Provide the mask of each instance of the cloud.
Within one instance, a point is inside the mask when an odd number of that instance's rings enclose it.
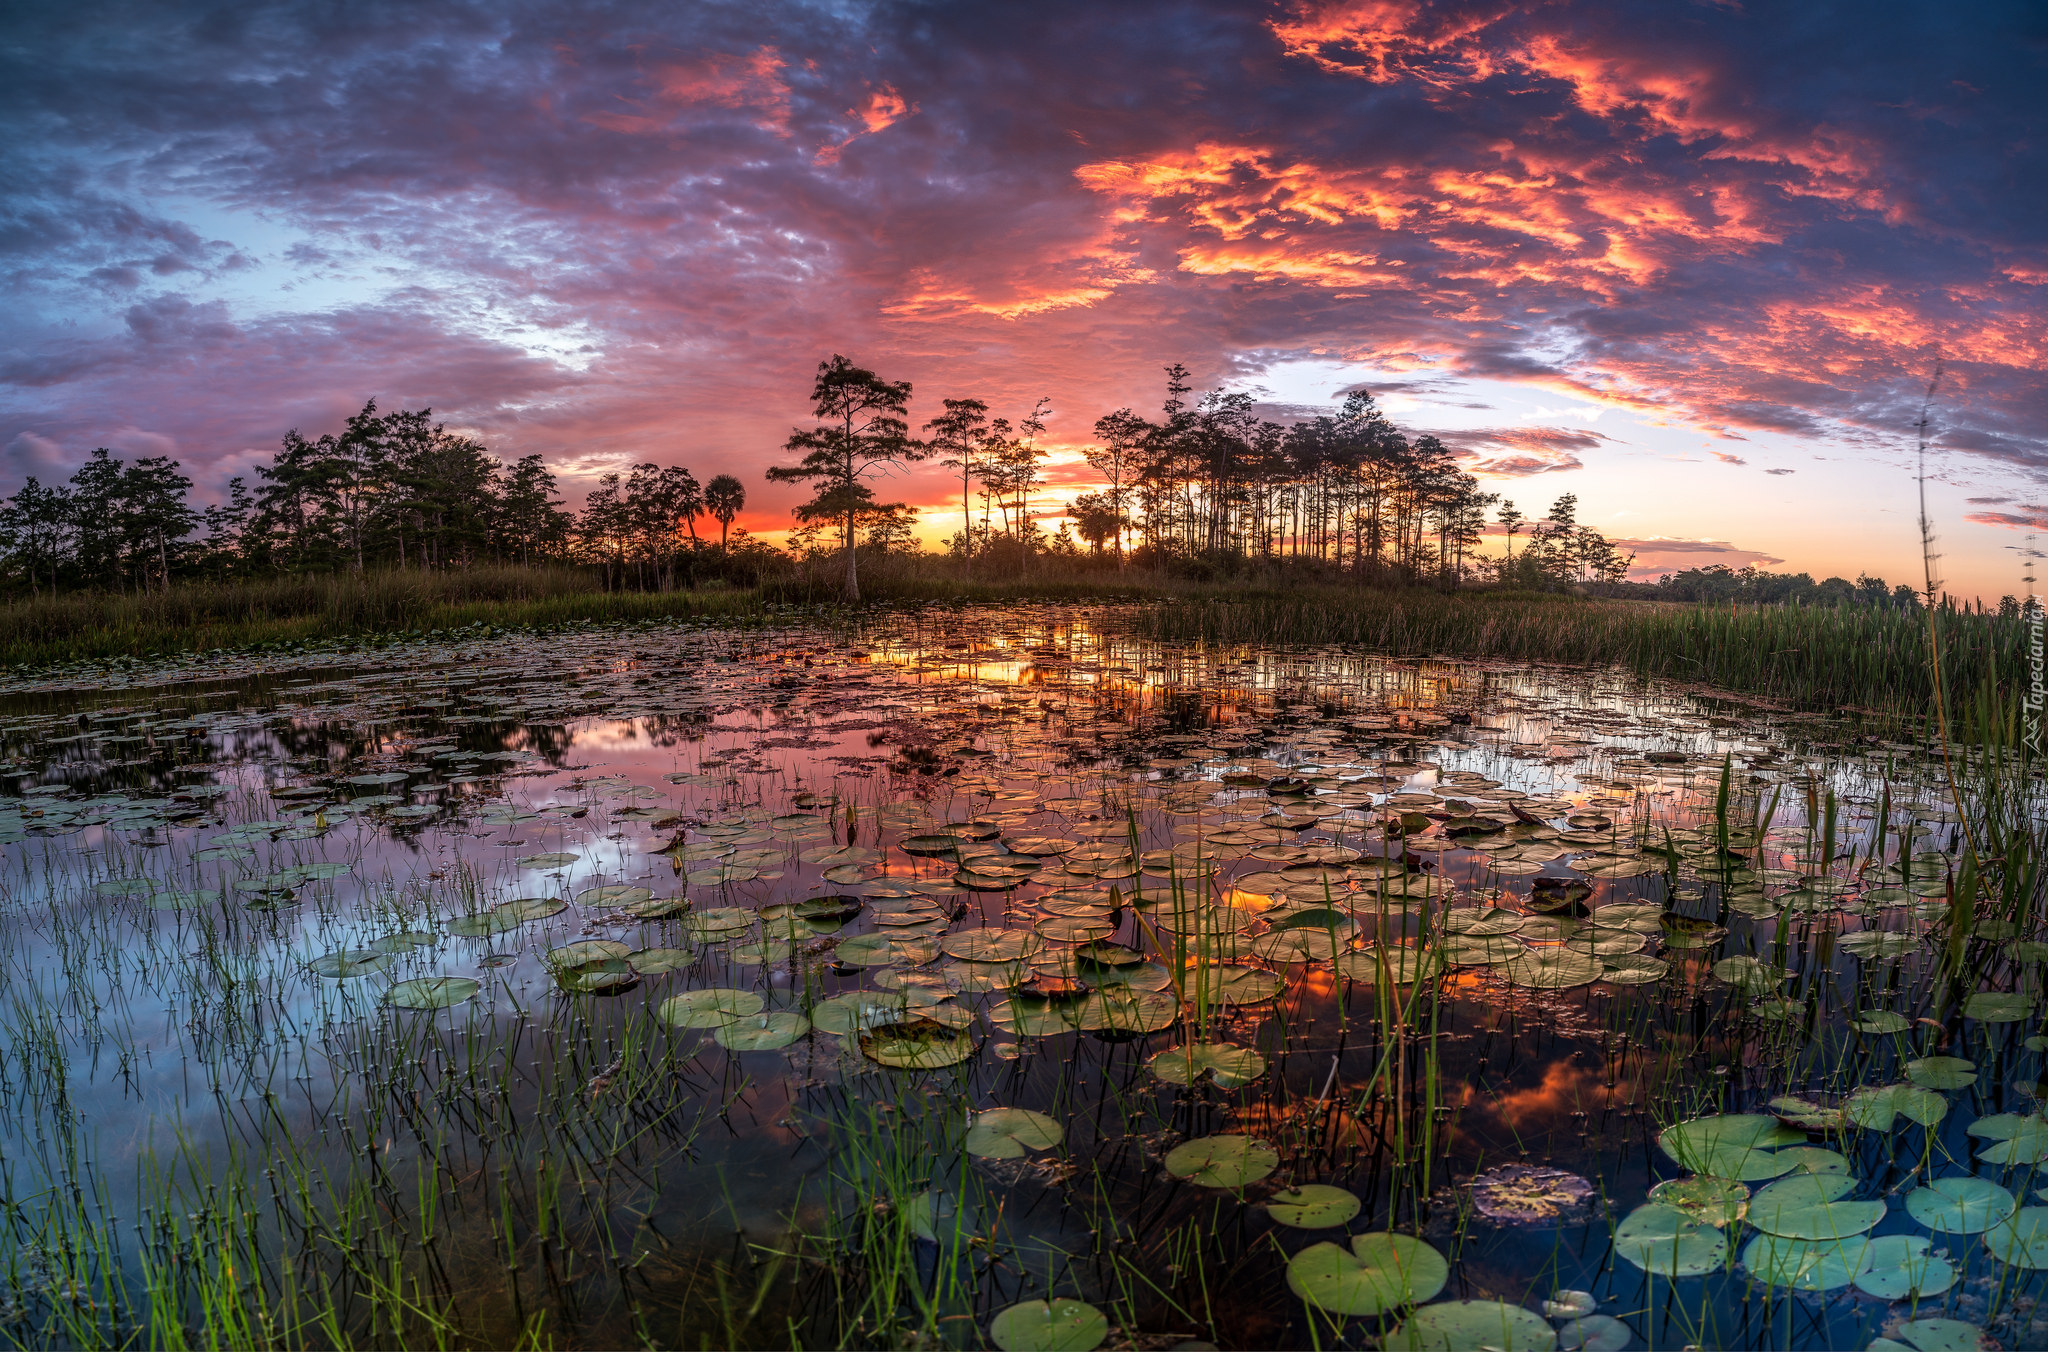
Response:
[[[1752,566],[1768,569],[1784,562],[1782,558],[1763,551],[1743,548],[1726,541],[1648,536],[1611,541],[1617,551],[1636,556],[1628,575],[1633,580],[1653,580],[1665,574],[1713,565],[1722,565],[1736,569]]]
[[[1183,359],[1206,384],[1256,363],[1320,353],[1450,390],[1468,376],[1518,382],[1673,424],[1870,444],[1910,426],[1932,349],[1950,357],[1940,441],[1953,452],[2025,468],[2048,468],[2048,332],[2040,321],[2043,97],[2019,18],[1992,10],[1961,26],[1923,8],[1834,6],[1796,29],[1729,7],[1183,0],[1169,22],[1123,7],[1054,0],[1025,20],[979,5],[720,7],[644,3],[402,6],[370,0],[344,20],[306,0],[235,12],[168,0],[108,26],[29,6],[0,53],[0,289],[0,445],[30,434],[74,457],[130,427],[166,438],[207,483],[243,470],[289,426],[326,430],[365,398],[432,405],[509,453],[542,452],[568,468],[646,457],[742,474],[771,518],[792,494],[757,478],[796,421],[814,364],[834,350],[916,385],[920,420],[939,396],[975,394],[1014,411],[1055,393],[1061,433],[1078,440],[1101,411],[1158,407],[1161,366]],[[1460,436],[1474,470],[1499,478],[1582,469],[1595,443]],[[912,478],[936,502],[944,486],[935,469]]]
[[[1771,468],[1764,471],[1767,475],[1780,476],[1795,474],[1796,470],[1789,468]]]
[[[1717,450],[1711,453],[1717,461],[1740,466],[1747,464],[1746,458]]]
[[[1517,427],[1467,430],[1440,434],[1457,451],[1466,468],[1483,478],[1517,478],[1584,468],[1577,451],[1592,449],[1613,439],[1592,430],[1523,426]],[[1496,454],[1500,449],[1519,453],[1506,455]]]
[[[2022,504],[2021,512],[1979,512],[1967,514],[1964,519],[1973,523],[2027,531],[2048,531],[2048,506],[2028,504]]]

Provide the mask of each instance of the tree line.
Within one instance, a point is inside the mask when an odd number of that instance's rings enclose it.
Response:
[[[281,573],[362,571],[374,567],[462,568],[484,563],[586,562],[600,569],[608,584],[672,585],[745,563],[764,549],[733,527],[747,494],[740,480],[721,473],[702,485],[686,468],[643,464],[602,477],[581,512],[566,510],[553,473],[537,453],[506,463],[481,443],[433,421],[430,409],[381,412],[373,400],[336,432],[310,439],[289,431],[269,463],[257,466],[253,485],[240,475],[230,481],[225,501],[196,510],[180,463],[164,455],[127,461],[100,447],[66,483],[45,486],[34,476],[0,505],[0,576],[11,589],[38,593],[75,587],[127,591],[166,587],[174,576],[237,577]]]
[[[1453,585],[1481,577],[1517,585],[1556,587],[1594,580],[1620,582],[1633,560],[1576,518],[1576,496],[1563,495],[1544,518],[1529,521],[1457,465],[1455,453],[1432,435],[1410,438],[1388,420],[1367,391],[1353,391],[1337,412],[1286,425],[1260,416],[1249,394],[1216,390],[1195,399],[1185,366],[1169,366],[1160,416],[1150,419],[1124,407],[1097,419],[1083,457],[1103,485],[1061,505],[1046,501],[1047,398],[1013,423],[978,398],[943,398],[940,412],[913,437],[907,412],[912,389],[836,355],[819,366],[812,393],[816,424],[794,430],[784,446],[804,459],[768,470],[769,479],[809,483],[814,497],[798,507],[794,548],[843,558],[843,592],[858,598],[858,554],[908,537],[911,507],[878,499],[875,484],[910,463],[934,460],[959,483],[959,524],[946,549],[970,577],[979,569],[1024,577],[1040,556],[1076,556],[1084,542],[1092,557],[1173,570],[1228,568],[1241,563],[1295,563],[1367,581]],[[1488,561],[1475,553],[1497,505],[1511,557]],[[1038,521],[1064,514],[1059,533],[1048,535]],[[1525,523],[1531,531],[1518,558],[1512,548]]]

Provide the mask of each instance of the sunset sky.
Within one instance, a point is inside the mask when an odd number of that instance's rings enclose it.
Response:
[[[2048,9],[2029,3],[1311,3],[755,4],[94,4],[11,6],[0,51],[5,306],[0,315],[0,489],[66,477],[94,446],[178,456],[209,500],[294,428],[327,432],[364,401],[433,409],[507,456],[544,452],[576,501],[596,474],[646,459],[745,479],[753,530],[780,532],[801,490],[765,484],[821,359],[837,352],[915,386],[915,420],[970,394],[1015,418],[1049,394],[1055,444],[1079,447],[1097,417],[1124,404],[1156,416],[1165,364],[1183,360],[1203,385],[1256,391],[1276,418],[1323,410],[1362,385],[1410,432],[1434,431],[1530,515],[1575,492],[1585,521],[1638,551],[1637,577],[1712,561],[1918,581],[1912,425],[1937,347],[1947,360],[1929,497],[1952,590],[2017,592],[2028,530],[2048,528]],[[957,527],[936,468],[884,488],[926,508],[931,538]],[[1067,496],[1088,481],[1069,451],[1050,473]]]

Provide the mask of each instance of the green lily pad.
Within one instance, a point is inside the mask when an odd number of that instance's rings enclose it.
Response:
[[[1982,1233],[2003,1222],[2017,1210],[2017,1201],[2009,1190],[1987,1179],[1972,1177],[1952,1177],[1935,1180],[1908,1193],[1905,1199],[1906,1209],[1913,1219],[1929,1229],[1943,1233],[1974,1234]]]
[[[1945,1056],[1933,1056],[1908,1062],[1905,1066],[1906,1077],[1914,1084],[1930,1089],[1960,1089],[1974,1085],[1978,1076],[1974,1062],[1961,1058]]]
[[[1029,930],[998,930],[984,929],[946,936],[939,944],[941,951],[950,956],[966,961],[991,962],[1014,962],[1030,958],[1044,949],[1046,940]],[[843,955],[846,945],[842,944],[840,950]]]
[[[1977,1325],[1946,1318],[1925,1318],[1899,1325],[1896,1338],[1884,1337],[1873,1341],[1866,1352],[1982,1352],[1993,1345],[1985,1341],[1983,1330]]]
[[[671,1025],[681,1029],[717,1028],[739,1019],[760,1014],[765,1004],[758,993],[729,988],[706,988],[685,992],[663,1001],[657,1009],[658,1016]]]
[[[643,886],[620,885],[607,885],[587,889],[577,894],[575,901],[579,906],[590,907],[606,906],[616,907],[647,900],[652,896],[652,890]]]
[[[1604,1314],[1589,1314],[1571,1320],[1559,1326],[1557,1332],[1559,1352],[1623,1352],[1634,1340],[1633,1330],[1620,1320]]]
[[[1310,1184],[1276,1193],[1268,1202],[1267,1212],[1275,1222],[1295,1228],[1308,1229],[1330,1228],[1348,1223],[1361,1209],[1360,1199],[1349,1191],[1332,1185]]]
[[[522,868],[541,869],[552,869],[575,863],[580,856],[571,852],[547,852],[523,857],[517,860],[517,865]]]
[[[1638,953],[1624,953],[1600,957],[1604,968],[1602,980],[1612,984],[1627,985],[1647,984],[1663,979],[1671,965],[1665,960]]]
[[[375,949],[354,949],[329,952],[307,962],[308,969],[319,976],[338,979],[350,978],[377,972],[389,966],[393,960],[393,954]]]
[[[1408,1235],[1374,1232],[1353,1237],[1349,1250],[1332,1242],[1319,1242],[1294,1255],[1287,1264],[1288,1287],[1305,1302],[1336,1314],[1369,1317],[1426,1301],[1441,1291],[1448,1279],[1448,1264],[1433,1247]]]
[[[2010,1265],[2030,1269],[2048,1268],[2048,1207],[2027,1207],[2021,1209],[1984,1233],[1982,1242],[1994,1255]]]
[[[1791,971],[1768,964],[1748,955],[1737,955],[1718,961],[1711,969],[1713,976],[1736,987],[1745,994],[1760,995],[1773,993],[1785,981],[1794,975]]]
[[[1382,946],[1338,954],[1335,960],[1336,970],[1345,979],[1364,984],[1376,984],[1383,976],[1392,984],[1409,984],[1437,972],[1442,967],[1435,955],[1412,947]]]
[[[1849,1285],[1861,1270],[1870,1241],[1859,1235],[1848,1239],[1812,1240],[1757,1234],[1745,1248],[1740,1259],[1756,1279],[1772,1286],[1785,1286],[1804,1291],[1826,1291]]]
[[[1911,1022],[1904,1016],[1893,1011],[1877,1010],[1867,1012],[1851,1020],[1851,1026],[1864,1034],[1883,1035],[1902,1033],[1911,1027]]]
[[[2038,1115],[2025,1115],[2006,1113],[1980,1117],[1967,1128],[1968,1134],[1989,1139],[1996,1143],[1979,1151],[1978,1158],[1999,1165],[2036,1164],[2048,1158],[2048,1119]]]
[[[1678,1210],[1697,1222],[1719,1228],[1742,1219],[1747,1213],[1750,1196],[1750,1189],[1742,1182],[1702,1175],[1690,1178],[1667,1180],[1656,1185],[1648,1194],[1649,1200]]]
[[[1888,1235],[1871,1240],[1864,1256],[1863,1265],[1854,1280],[1857,1287],[1869,1294],[1887,1300],[1932,1297],[1948,1290],[1956,1280],[1956,1270],[1948,1261],[1931,1253],[1931,1241],[1922,1237],[1905,1235]]]
[[[634,985],[639,979],[639,974],[625,958],[603,958],[573,967],[552,966],[551,972],[559,988],[570,993],[589,994],[620,990]]]
[[[841,962],[853,966],[920,965],[933,961],[939,956],[940,946],[931,940],[916,937],[902,938],[882,933],[855,936],[841,941],[834,950],[834,957]]]
[[[1983,991],[1972,994],[1964,1003],[1963,1012],[1966,1017],[1989,1023],[2016,1022],[2031,1017],[2037,1006],[2033,998],[2017,993]]]
[[[791,1045],[811,1030],[810,1021],[801,1014],[793,1011],[777,1011],[743,1016],[718,1026],[713,1035],[718,1044],[737,1053],[775,1050]]]
[[[1064,1135],[1063,1127],[1052,1117],[1034,1111],[1018,1108],[993,1108],[978,1113],[965,1137],[964,1148],[970,1154],[987,1159],[1012,1159],[1024,1157],[1028,1151],[1049,1149],[1060,1143]]]
[[[656,975],[683,969],[692,964],[697,957],[693,949],[672,947],[655,947],[632,951],[628,956],[628,960],[636,971],[644,975]]]
[[[1174,1176],[1208,1187],[1237,1188],[1265,1177],[1278,1167],[1279,1156],[1263,1142],[1242,1135],[1220,1134],[1185,1142],[1168,1153],[1164,1161],[1165,1169]]]
[[[1789,1171],[1795,1162],[1779,1158],[1777,1147],[1805,1144],[1805,1136],[1780,1124],[1775,1118],[1761,1115],[1733,1115],[1724,1114],[1695,1119],[1672,1126],[1659,1135],[1658,1144],[1665,1153],[1690,1172],[1749,1182],[1771,1179]]]
[[[1762,1232],[1779,1237],[1810,1240],[1834,1240],[1864,1233],[1885,1217],[1885,1202],[1844,1200],[1857,1181],[1845,1175],[1820,1175],[1804,1174],[1782,1179],[1759,1190],[1751,1201],[1748,1222]]]
[[[990,1340],[1003,1352],[1090,1352],[1108,1338],[1108,1319],[1093,1306],[1067,1298],[1052,1301],[1032,1300],[1013,1305],[1000,1312],[989,1325]]]
[[[1385,1339],[1383,1346],[1390,1352],[1470,1352],[1474,1349],[1496,1349],[1500,1352],[1554,1352],[1558,1337],[1542,1317],[1526,1309],[1491,1300],[1459,1300],[1424,1306]]]
[[[1716,1269],[1724,1263],[1729,1241],[1719,1228],[1699,1222],[1677,1208],[1653,1202],[1638,1207],[1622,1220],[1612,1237],[1615,1254],[1645,1271],[1668,1277],[1695,1276]]]
[[[432,1010],[450,1007],[467,1000],[481,989],[481,983],[473,979],[448,976],[438,976],[410,980],[393,985],[384,993],[384,1002],[391,1007],[414,1010]]]
[[[626,959],[631,951],[628,945],[607,940],[591,940],[577,942],[550,950],[544,957],[548,966],[559,971],[569,970],[611,959]]]
[[[1166,1083],[1185,1086],[1211,1075],[1219,1088],[1236,1088],[1257,1079],[1265,1071],[1265,1059],[1255,1051],[1226,1043],[1194,1043],[1163,1050],[1152,1057],[1147,1064],[1152,1074]]]
[[[1947,1100],[1932,1090],[1909,1084],[1858,1089],[1844,1104],[1844,1113],[1849,1122],[1858,1127],[1880,1131],[1890,1131],[1898,1117],[1905,1117],[1924,1126],[1932,1126],[1941,1121],[1948,1111]]]
[[[1528,952],[1500,964],[1498,970],[1513,985],[1535,989],[1568,989],[1602,980],[1607,974],[1606,964],[1598,954],[1567,949],[1541,949]]]
[[[865,1028],[902,1021],[908,998],[899,992],[853,991],[830,997],[815,1004],[809,1013],[814,1027],[823,1032],[842,1035],[852,1034]]]
[[[860,1049],[868,1058],[891,1068],[922,1070],[942,1068],[960,1063],[973,1055],[975,1045],[965,1033],[931,1019],[920,1018],[875,1027],[859,1035]]]

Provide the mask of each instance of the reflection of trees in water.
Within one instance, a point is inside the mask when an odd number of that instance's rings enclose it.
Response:
[[[651,746],[669,748],[682,744],[701,741],[712,726],[711,715],[703,713],[656,715],[641,721]]]

